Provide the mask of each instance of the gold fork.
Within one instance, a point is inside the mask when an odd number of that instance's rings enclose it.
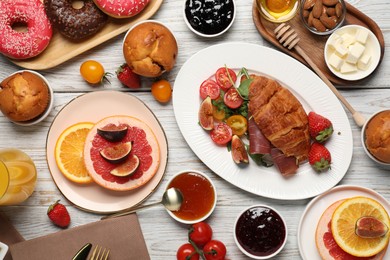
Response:
[[[91,260],[107,260],[109,256],[110,250],[102,247],[98,245],[94,248],[92,255],[90,259]]]
[[[319,68],[298,44],[300,39],[294,29],[292,29],[290,25],[286,25],[285,23],[281,23],[274,31],[275,35],[278,40],[282,45],[290,50],[293,48],[297,51],[299,55],[303,57],[306,62],[310,65],[317,74],[325,83],[338,98],[351,113],[354,120],[356,124],[360,127],[362,127],[366,121],[364,117],[352,107],[349,103],[339,92],[323,73]]]

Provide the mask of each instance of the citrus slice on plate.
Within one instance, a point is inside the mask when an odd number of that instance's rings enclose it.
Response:
[[[93,181],[85,167],[83,155],[85,141],[88,134],[90,130],[95,124],[87,122],[82,122],[73,125],[64,130],[59,137],[56,143],[55,150],[55,157],[56,163],[59,169],[66,178],[73,182],[82,184],[89,183]]]
[[[354,198],[347,199],[336,208],[332,216],[331,227],[332,233],[337,244],[346,252],[354,256],[361,257],[369,257],[379,253],[388,246],[390,233],[388,231],[384,236],[369,238],[364,238],[357,235],[355,231],[357,221],[362,217],[373,217],[381,221],[389,227],[390,226],[390,222],[388,214],[384,207],[376,200],[366,197],[352,197]]]

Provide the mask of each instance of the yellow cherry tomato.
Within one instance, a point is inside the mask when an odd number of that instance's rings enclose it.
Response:
[[[102,65],[98,62],[94,60],[88,60],[84,62],[83,62],[80,67],[80,73],[84,80],[85,80],[89,83],[94,84],[102,83],[105,79],[106,75],[105,71]]]
[[[166,103],[167,102],[171,99],[172,93],[172,89],[170,84],[167,80],[161,79],[163,80],[159,80],[153,83],[151,88],[151,92],[154,98],[158,101],[162,103]]]
[[[218,109],[217,107],[213,105],[213,116],[216,120],[221,121],[224,119],[225,119],[225,111],[222,109]]]
[[[233,132],[233,134],[235,134],[239,136],[244,135],[247,130],[247,120],[244,116],[240,115],[233,115],[228,118],[226,122],[231,128]]]

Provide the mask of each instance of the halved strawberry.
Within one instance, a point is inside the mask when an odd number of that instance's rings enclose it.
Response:
[[[326,141],[332,134],[334,130],[333,131],[333,126],[330,120],[321,115],[318,114],[314,112],[310,112],[308,115],[309,131],[311,137],[316,141],[321,143]]]

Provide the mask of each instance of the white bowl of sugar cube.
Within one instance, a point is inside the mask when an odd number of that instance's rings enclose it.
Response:
[[[331,72],[340,78],[351,81],[363,79],[372,73],[378,65],[381,57],[381,48],[377,37],[368,29],[359,25],[346,25],[333,32],[325,44],[324,55],[326,63]]]

